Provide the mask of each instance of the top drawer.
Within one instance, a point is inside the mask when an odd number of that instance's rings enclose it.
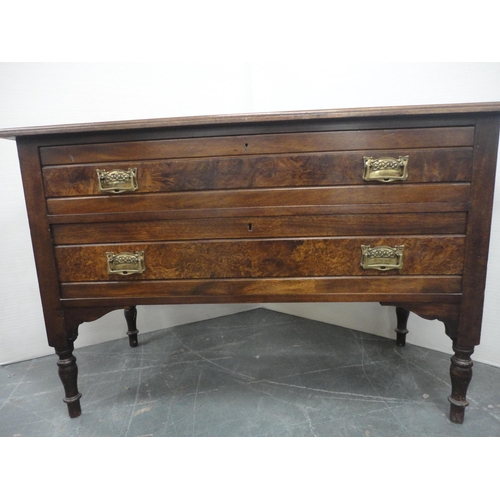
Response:
[[[236,136],[190,138],[75,145],[42,147],[40,151],[42,165],[58,165],[78,163],[88,163],[169,158],[246,155],[257,154],[309,152],[328,151],[348,151],[370,149],[385,149],[472,146],[474,138],[474,127],[443,127],[437,128],[402,129],[347,131],[288,133]]]
[[[207,190],[347,185],[364,183],[363,174],[367,168],[391,168],[397,171],[407,160],[407,182],[461,182],[470,180],[474,134],[474,127],[445,127],[439,128],[404,129],[295,133],[178,139],[40,147],[46,197],[84,196],[113,193],[113,181],[126,179],[130,187],[124,190],[140,193]],[[368,167],[365,158],[384,159]],[[374,172],[374,180],[385,180]]]

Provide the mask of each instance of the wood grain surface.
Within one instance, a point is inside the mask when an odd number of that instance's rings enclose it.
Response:
[[[137,194],[161,192],[278,187],[325,186],[363,184],[364,157],[390,157],[409,156],[407,183],[470,181],[472,164],[472,147],[459,148],[379,150],[369,150],[353,152],[334,152],[299,154],[266,155],[168,160],[153,160],[46,167],[43,170],[44,186],[47,197],[87,196],[100,194],[97,179],[97,169],[109,171],[116,169],[126,170],[136,167],[138,184]]]
[[[259,217],[230,217],[163,220],[149,220],[134,222],[113,222],[74,224],[56,224],[52,226],[52,234],[55,245],[64,245],[105,243],[166,241],[232,238],[258,238],[340,236],[355,236],[435,234],[465,234],[466,220],[466,212],[445,212],[443,213],[418,213],[318,215]]]
[[[111,282],[61,283],[61,295],[63,299],[72,299],[67,306],[118,303],[112,299],[121,299],[121,304],[188,303],[247,302],[297,301],[342,302],[355,301],[362,302],[367,301],[376,302],[396,298],[403,301],[432,301],[438,298],[444,302],[460,299],[461,285],[461,277],[453,276],[372,276],[366,277],[292,278],[290,278],[184,280]]]
[[[378,238],[370,237],[297,239],[193,241],[185,242],[102,245],[62,246],[55,249],[60,281],[65,282],[94,281],[188,279],[193,278],[200,279],[323,276],[364,276],[386,274],[411,275],[460,275],[463,270],[464,236],[443,236],[423,237],[400,238],[394,237]],[[360,266],[361,254],[361,245],[388,246],[404,245],[404,269],[388,271],[366,270]],[[130,252],[145,251],[146,272],[123,276],[108,274],[106,252]]]
[[[455,183],[437,184],[397,184],[303,188],[287,188],[211,191],[172,193],[160,193],[137,196],[133,195],[55,198],[47,199],[48,213],[52,215],[104,213],[162,212],[182,210],[198,210],[273,207],[277,208],[298,206],[315,207],[335,205],[350,205],[390,203],[394,204],[409,203],[457,203],[469,201],[470,187],[467,183]],[[365,211],[369,212],[370,208],[365,206]]]
[[[40,154],[42,165],[60,165],[80,163],[92,163],[174,158],[188,158],[261,154],[359,150],[472,146],[474,141],[474,127],[442,127],[441,128],[399,129],[355,131],[303,132],[283,134],[261,134],[237,136],[209,137],[144,141],[134,141],[110,143],[41,147]]]

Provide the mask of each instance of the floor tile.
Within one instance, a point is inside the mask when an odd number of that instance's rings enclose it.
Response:
[[[67,415],[57,371],[56,355],[0,367],[0,436],[170,436],[174,437],[209,436],[369,437],[420,436],[500,436],[500,369],[475,362],[473,381],[469,389],[469,404],[464,425],[452,424],[448,419],[449,355],[410,345],[398,348],[393,340],[263,309],[255,310],[140,335],[140,347],[130,349],[128,338],[75,350],[79,368],[79,388],[83,395],[81,417],[71,420]]]

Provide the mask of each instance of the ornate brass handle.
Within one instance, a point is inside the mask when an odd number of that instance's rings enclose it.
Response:
[[[404,245],[392,247],[384,246],[372,247],[369,245],[361,245],[362,254],[361,261],[361,266],[365,269],[374,269],[382,271],[386,271],[396,269],[402,269],[403,265],[403,255]]]
[[[145,271],[144,251],[137,251],[133,253],[127,252],[117,253],[111,252],[106,252],[108,268],[108,274],[115,274],[126,275],[142,273]]]
[[[137,175],[137,168],[129,168],[127,171],[118,169],[114,170],[108,172],[104,170],[97,169],[98,185],[100,192],[106,192],[118,194],[118,193],[134,191],[138,190]]]
[[[363,180],[368,181],[390,182],[397,181],[403,181],[407,179],[408,175],[407,167],[409,158],[409,156],[400,156],[399,158],[381,157],[382,158],[364,157],[364,167]]]

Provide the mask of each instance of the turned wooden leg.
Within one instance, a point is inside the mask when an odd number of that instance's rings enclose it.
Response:
[[[65,397],[63,400],[68,406],[68,412],[70,417],[73,418],[78,417],[81,413],[80,399],[82,395],[78,392],[77,384],[78,368],[76,363],[76,359],[73,355],[73,342],[68,340],[68,344],[62,348],[56,348],[55,351],[59,358],[57,363],[59,370],[59,376],[62,382],[65,392]]]
[[[405,346],[406,340],[406,334],[408,333],[407,326],[407,322],[409,317],[410,311],[402,307],[396,307],[397,324],[397,328],[395,329],[396,335],[397,333],[396,344],[399,346]]]
[[[124,313],[127,324],[128,329],[127,334],[129,338],[129,343],[130,347],[138,347],[138,331],[136,325],[137,311],[136,306],[130,306],[125,309]]]
[[[450,373],[452,388],[452,392],[449,398],[450,403],[450,420],[455,423],[463,423],[464,419],[465,408],[468,404],[466,397],[467,390],[472,377],[472,368],[473,364],[471,360],[471,356],[474,350],[473,348],[460,348],[454,345],[453,348],[455,354],[451,359]]]

